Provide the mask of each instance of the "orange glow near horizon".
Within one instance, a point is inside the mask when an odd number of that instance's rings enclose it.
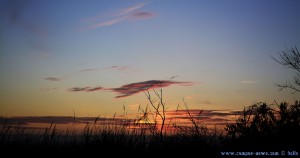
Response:
[[[130,131],[143,131],[147,133],[153,131],[153,130],[160,131],[162,123],[160,116],[155,118],[155,114],[150,113],[147,117],[131,118],[127,115],[116,115],[113,117],[89,117],[91,118],[83,117],[17,117],[8,118],[8,125],[10,122],[15,124],[14,127],[18,128],[18,124],[23,123],[24,125],[20,124],[29,130],[34,130],[42,132],[47,129],[59,131],[63,133],[67,131],[75,131],[81,133],[85,128],[90,128],[96,131],[100,129],[120,129],[124,127]],[[185,110],[178,110],[166,111],[166,117],[163,130],[167,134],[173,134],[181,130],[185,130],[187,131],[195,129],[196,126],[200,128],[204,127],[211,131],[215,130],[219,131],[223,131],[226,125],[234,122],[239,111],[222,111],[218,110],[214,111],[208,110],[204,110],[190,109],[189,111]]]

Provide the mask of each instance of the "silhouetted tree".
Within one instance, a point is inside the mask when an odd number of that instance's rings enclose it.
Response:
[[[277,87],[279,87],[279,91],[283,90],[284,89],[290,89],[294,91],[292,93],[300,92],[300,53],[297,48],[296,46],[293,48],[287,49],[283,51],[282,50],[280,54],[279,52],[279,59],[276,58],[272,56],[272,59],[279,63],[280,64],[291,69],[295,71],[296,75],[294,76],[292,81],[286,81],[286,83],[284,84],[276,84]]]

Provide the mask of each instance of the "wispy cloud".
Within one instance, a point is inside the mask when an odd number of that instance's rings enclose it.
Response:
[[[175,76],[171,76],[169,79],[171,80],[180,76],[176,75]]]
[[[80,72],[87,72],[100,70],[97,68],[87,68],[89,69],[84,69],[77,71]]]
[[[114,116],[114,119],[106,117],[78,117],[74,118],[73,116],[27,116],[29,117],[25,116],[23,117],[21,116],[17,117],[12,117],[8,118],[0,117],[0,123],[6,121],[10,124],[12,124],[21,125],[19,124],[26,125],[32,123],[47,123],[52,124],[50,123],[61,124],[67,124],[74,123],[74,121],[77,123],[81,123],[85,124],[90,122],[94,122],[96,119],[98,123],[103,124],[124,124],[124,121],[130,122],[132,121],[133,123],[133,120],[129,119],[121,118],[123,119],[115,118]]]
[[[114,65],[109,67],[95,68],[89,68],[80,70],[77,72],[88,72],[92,71],[105,70],[110,70],[125,71],[132,71],[136,70],[131,67],[127,65]]]
[[[91,30],[101,27],[110,26],[117,23],[121,22],[127,19],[127,17],[120,17],[122,18],[113,19],[101,22],[91,25],[87,27],[82,28],[79,30],[83,31],[87,30]]]
[[[107,13],[84,19],[80,20],[83,22],[91,22],[100,21],[106,18],[112,19],[114,17],[121,17],[137,10],[145,6],[148,3],[140,3],[136,4],[132,6],[118,10],[111,13]]]
[[[82,91],[85,92],[92,92],[96,91],[103,90],[103,87],[99,86],[95,86],[97,87],[74,87],[69,89],[69,91],[74,92]]]
[[[114,14],[117,16],[120,16],[128,14],[141,8],[145,6],[147,3],[140,3],[136,4],[132,6],[125,8],[122,9],[116,12],[118,13]]]
[[[62,79],[55,77],[47,77],[43,79],[46,79],[44,80],[53,81],[61,81]]]
[[[149,19],[155,17],[157,14],[150,12],[141,11],[137,11],[131,14],[130,15],[131,20],[136,20]]]
[[[167,87],[172,85],[191,86],[195,84],[195,82],[181,82],[166,80],[150,80],[148,81],[138,82],[124,85],[118,88],[115,88],[109,89],[121,95],[116,96],[116,98],[121,98],[131,96],[131,95],[139,93],[149,89],[164,87]]]
[[[127,70],[131,69],[130,68],[129,66],[123,66],[113,65],[115,66],[108,67],[105,69],[110,69],[122,71]]]
[[[125,8],[121,9],[117,11],[112,14],[108,14],[107,16],[97,16],[92,18],[88,18],[81,21],[89,22],[93,22],[93,24],[89,24],[89,26],[80,28],[81,31],[92,30],[103,27],[108,26],[109,26],[125,21],[132,20],[136,20],[149,19],[154,17],[158,14],[152,13],[154,12],[139,11],[139,9],[143,8],[148,3],[139,3],[132,6]]]
[[[94,68],[90,68],[82,69],[67,75],[59,77],[47,77],[43,78],[44,80],[56,82],[68,79],[68,78],[73,77],[80,74],[81,73],[83,73],[97,71],[103,70],[101,71],[107,70],[111,70],[121,72],[127,73],[140,71],[137,69],[128,65],[115,65],[107,67],[106,67]],[[84,88],[86,88],[85,86]]]
[[[246,84],[258,84],[258,82],[257,81],[249,80],[245,80],[241,81],[241,83]]]

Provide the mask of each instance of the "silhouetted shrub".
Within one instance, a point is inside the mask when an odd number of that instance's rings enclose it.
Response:
[[[300,136],[299,138],[300,130],[300,103],[296,100],[294,105],[290,105],[286,102],[278,104],[276,108],[271,108],[271,105],[267,105],[266,103],[259,103],[248,107],[244,109],[242,113],[239,117],[234,124],[228,124],[225,129],[229,137],[231,137],[229,144],[242,148],[255,149],[253,148],[274,149],[280,149],[284,148],[291,149],[300,148]]]

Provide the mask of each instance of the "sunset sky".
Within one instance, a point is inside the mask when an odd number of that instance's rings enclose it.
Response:
[[[294,72],[273,61],[270,56],[278,57],[278,52],[295,46],[300,47],[300,0],[253,0],[249,1],[231,0],[226,1],[196,0],[166,0],[162,1],[156,0],[51,0],[0,0],[0,116],[72,116],[74,111],[77,116],[88,116],[109,115],[115,113],[122,113],[124,105],[129,113],[134,113],[139,105],[146,106],[147,100],[142,90],[156,88],[162,85],[164,100],[169,110],[173,110],[186,99],[190,109],[219,110],[242,110],[244,106],[259,102],[266,102],[271,103],[285,101],[292,102],[299,98],[299,94],[292,94],[288,90],[279,92],[274,85],[292,79]]]

